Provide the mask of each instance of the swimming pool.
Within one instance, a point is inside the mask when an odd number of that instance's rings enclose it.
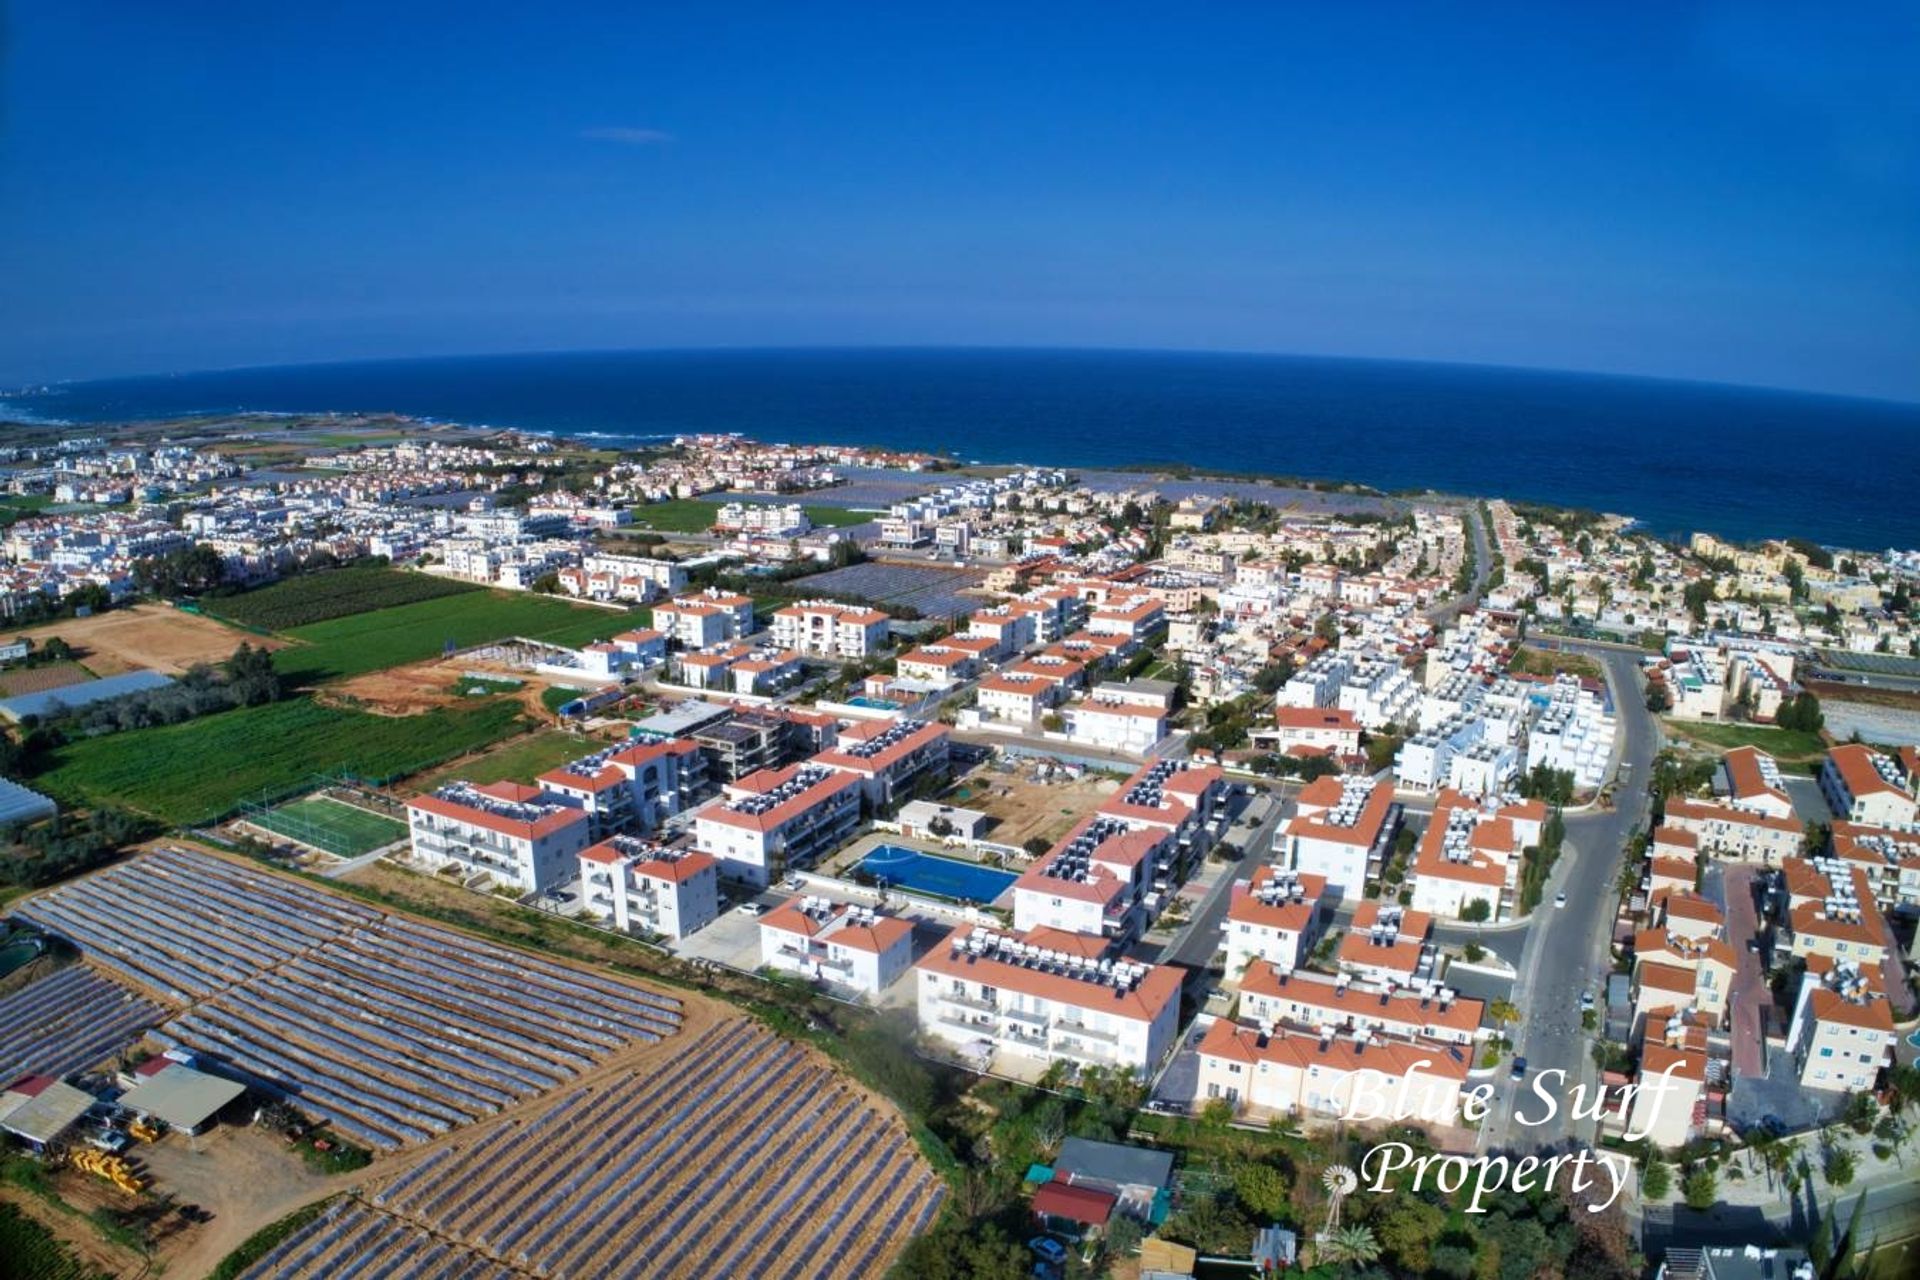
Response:
[[[879,845],[859,861],[857,869],[867,872],[881,883],[948,899],[985,904],[994,901],[1018,878],[1016,874],[890,845]]]
[[[860,695],[846,699],[846,705],[870,709],[891,711],[898,710],[903,704],[898,702],[873,698],[864,695]]]

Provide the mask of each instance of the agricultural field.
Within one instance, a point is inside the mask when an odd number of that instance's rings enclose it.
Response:
[[[437,1241],[451,1253],[441,1264],[542,1274],[622,1277],[751,1275],[792,1280],[881,1274],[908,1236],[929,1224],[945,1193],[899,1124],[810,1053],[736,1018],[712,1029],[686,1050],[670,1073],[627,1073],[569,1093],[539,1115],[511,1120],[440,1149],[356,1205],[290,1239],[245,1274],[255,1280],[327,1276],[349,1256],[372,1254],[374,1262],[413,1257]]]
[[[275,1085],[346,1139],[385,1151],[431,1140],[556,1089],[633,1046],[658,1043],[678,1033],[682,1006],[677,998],[382,913],[345,897],[209,855],[169,848],[145,855],[30,900],[16,914],[70,941],[98,963],[185,1008],[150,1036]]]
[[[94,677],[82,666],[72,662],[53,662],[41,666],[24,668],[0,673],[0,697],[12,697],[68,687],[88,681]]]
[[[71,804],[104,804],[136,809],[177,826],[214,821],[247,800],[291,791],[321,767],[379,781],[405,775],[492,744],[522,727],[521,707],[512,701],[489,699],[409,717],[385,717],[297,698],[256,707],[232,710],[175,725],[136,730],[78,741],[56,749],[54,766],[36,777],[32,784]]]
[[[11,1204],[0,1201],[0,1260],[4,1260],[4,1274],[12,1280],[94,1280],[102,1275],[73,1255],[60,1240],[38,1222]]]
[[[11,1080],[30,1074],[64,1075],[93,1066],[127,1045],[164,1016],[163,1008],[84,966],[73,965],[0,999],[0,1079]]]
[[[354,858],[407,838],[407,826],[395,819],[322,796],[298,799],[247,819],[253,825],[339,857]]]
[[[461,649],[515,636],[574,646],[600,640],[632,626],[637,620],[606,609],[571,604],[549,596],[472,591],[295,627],[281,634],[296,643],[276,655],[277,668],[296,684],[337,680],[440,656],[448,643]]]
[[[429,790],[456,779],[481,784],[502,781],[527,781],[543,773],[609,745],[603,740],[558,730],[543,730],[506,743],[477,757],[461,760],[447,767],[430,772],[417,781],[420,790]]]
[[[238,595],[204,601],[206,612],[241,625],[268,631],[282,631],[357,614],[448,596],[483,590],[479,585],[387,568],[348,568],[291,578]]]

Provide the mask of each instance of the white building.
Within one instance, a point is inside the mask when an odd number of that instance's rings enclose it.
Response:
[[[577,872],[577,856],[590,843],[590,815],[536,788],[508,781],[477,786],[456,782],[407,802],[413,858],[435,869],[456,865],[467,875],[483,874],[528,892],[543,891],[565,882]]]
[[[1276,859],[1302,873],[1320,876],[1336,898],[1360,898],[1370,877],[1378,873],[1398,825],[1393,783],[1362,778],[1329,776],[1314,780],[1299,793],[1296,815],[1287,821],[1276,842]]]
[[[653,608],[652,625],[680,647],[687,649],[704,649],[724,641],[742,639],[755,631],[752,598],[710,589],[704,592],[682,597]]]
[[[711,923],[719,913],[718,862],[712,855],[693,849],[671,849],[631,837],[617,835],[580,853],[579,870],[585,908],[610,919],[620,931],[641,931],[674,939],[684,937]]]
[[[809,764],[759,771],[727,786],[724,800],[695,812],[696,845],[720,858],[723,875],[763,888],[790,868],[807,867],[848,839],[859,825],[862,787],[857,776]]]
[[[909,921],[879,913],[871,907],[833,903],[825,898],[807,896],[790,899],[760,919],[761,961],[768,968],[844,987],[868,995],[878,995],[904,974],[912,965],[912,926]]]
[[[1145,755],[1166,735],[1167,713],[1163,708],[1132,703],[1099,699],[1089,699],[1062,709],[1068,738],[1075,743],[1131,755]]]
[[[1172,1049],[1178,1031],[1180,970],[1107,957],[1099,940],[1044,933],[1023,936],[967,925],[959,928],[918,962],[918,1017],[921,1033],[964,1050],[990,1049],[1044,1062],[1059,1061],[1150,1075]]]
[[[773,637],[776,645],[806,654],[860,660],[884,648],[889,632],[889,619],[883,612],[821,600],[811,600],[789,605],[775,611],[772,620]]]

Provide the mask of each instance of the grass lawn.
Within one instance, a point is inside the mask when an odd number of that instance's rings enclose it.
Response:
[[[1543,676],[1551,676],[1564,673],[1582,677],[1601,678],[1601,671],[1598,663],[1591,658],[1581,654],[1524,647],[1517,651],[1510,666],[1513,673]]]
[[[1685,721],[1668,718],[1664,723],[1669,732],[1724,750],[1742,746],[1753,746],[1782,759],[1809,758],[1824,753],[1825,746],[1818,734],[1760,725]]]
[[[424,790],[456,779],[482,784],[506,780],[529,782],[541,773],[588,754],[607,744],[601,740],[556,730],[543,730],[503,744],[482,756],[431,772],[417,781]]]
[[[73,804],[104,804],[136,809],[178,826],[214,821],[248,799],[293,789],[317,771],[348,771],[376,781],[410,774],[452,757],[476,751],[518,730],[524,723],[517,703],[497,699],[406,717],[384,717],[295,698],[283,702],[225,712],[178,724],[100,736],[63,746],[55,751],[55,765],[31,784]]]
[[[311,797],[283,805],[254,820],[256,824],[300,842],[345,857],[355,857],[405,838],[408,830],[402,823],[388,817],[323,797]]]
[[[300,684],[357,675],[438,656],[450,640],[459,649],[518,635],[572,646],[599,640],[635,625],[638,619],[595,607],[575,605],[547,596],[484,591],[463,593],[296,627],[281,633],[302,643],[276,653],[277,669]]]
[[[808,504],[803,506],[803,511],[815,526],[832,528],[845,527],[866,523],[880,518],[880,513],[856,511],[848,508]]]

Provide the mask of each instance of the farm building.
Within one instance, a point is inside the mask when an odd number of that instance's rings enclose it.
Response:
[[[118,1101],[122,1108],[144,1118],[163,1122],[168,1128],[193,1135],[210,1128],[218,1114],[247,1091],[243,1084],[203,1072],[166,1057],[155,1057],[140,1065],[133,1074],[136,1083]]]
[[[0,700],[0,717],[11,723],[18,723],[29,717],[42,717],[135,693],[144,692],[166,687],[174,683],[171,677],[152,671],[139,670]]]

